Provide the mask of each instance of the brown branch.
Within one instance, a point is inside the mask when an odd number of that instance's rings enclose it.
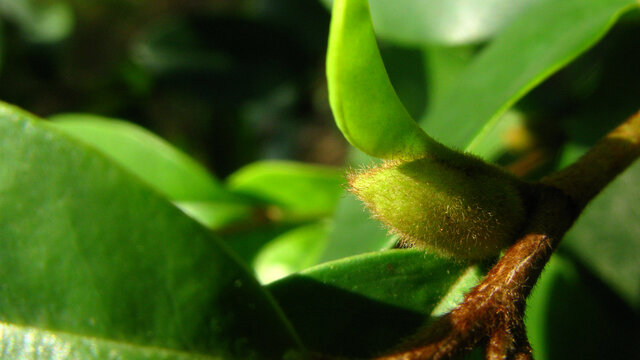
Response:
[[[482,341],[487,341],[487,359],[532,359],[531,351],[522,319],[525,307],[525,301],[551,255],[586,204],[640,155],[640,112],[615,129],[598,143],[586,154],[574,164],[532,185],[532,197],[534,201],[530,223],[523,237],[506,251],[504,255],[488,273],[484,280],[467,294],[461,304],[434,324],[378,360],[451,359],[464,354]]]
[[[560,189],[582,208],[610,182],[636,159],[640,154],[640,111],[620,125],[602,139],[588,152],[581,158],[570,166],[546,177],[540,182]]]

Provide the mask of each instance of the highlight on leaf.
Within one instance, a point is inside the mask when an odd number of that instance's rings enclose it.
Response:
[[[438,151],[448,151],[445,147],[434,140],[425,133],[410,116],[398,97],[389,79],[378,48],[369,10],[368,0],[335,0],[333,9],[327,57],[327,74],[330,103],[337,125],[350,143],[367,154],[380,158],[411,160]]]

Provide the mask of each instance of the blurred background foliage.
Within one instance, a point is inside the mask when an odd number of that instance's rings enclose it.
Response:
[[[307,0],[93,0],[0,0],[0,98],[46,118],[63,113],[97,114],[97,128],[103,118],[126,119],[169,141],[152,150],[172,152],[174,146],[198,161],[179,170],[200,179],[188,187],[216,194],[215,199],[189,198],[167,179],[147,179],[180,207],[219,234],[253,268],[264,283],[327,260],[393,247],[396,241],[364,213],[360,204],[342,191],[344,165],[358,166],[374,161],[348,147],[333,122],[327,100],[324,61],[330,16],[329,1]],[[586,358],[597,358],[604,349],[618,346],[623,359],[632,340],[640,338],[638,319],[640,311],[640,199],[638,163],[600,197],[570,233],[530,303],[530,330],[540,358],[568,359],[567,349],[584,348]],[[543,82],[500,118],[484,157],[532,180],[573,161],[612,127],[638,109],[640,94],[640,16],[637,11],[625,14],[598,44]],[[372,13],[385,63],[396,90],[411,114],[422,122],[428,121],[431,104],[458,79],[463,70],[505,25],[539,0],[513,1],[501,0],[372,1]],[[70,115],[58,115],[61,128],[74,121]],[[296,161],[318,165],[284,162],[255,163],[266,159]],[[612,332],[625,335],[610,338],[600,335]],[[101,134],[91,141],[100,149]],[[170,169],[176,164],[168,163],[157,169]],[[207,170],[223,181],[208,177]],[[136,168],[142,161],[124,167]],[[319,278],[328,269],[318,269]],[[288,285],[276,284],[275,291]]]

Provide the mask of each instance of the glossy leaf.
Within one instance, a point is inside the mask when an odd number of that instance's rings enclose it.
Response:
[[[229,199],[230,195],[216,179],[211,176],[205,168],[185,154],[154,134],[132,123],[85,114],[62,114],[51,117],[55,127],[78,140],[94,147],[128,170],[136,175],[148,184],[172,200],[185,201],[200,201]]]
[[[370,155],[385,159],[413,159],[441,149],[441,145],[434,142],[413,120],[398,97],[387,75],[377,44],[370,17],[368,0],[337,0],[333,7],[327,56],[327,77],[330,103],[336,123],[348,141],[357,148]]]
[[[380,36],[395,42],[412,44],[416,45],[428,43],[455,45],[481,41],[492,36],[524,9],[531,4],[540,0],[524,0],[520,1],[494,0],[398,0],[394,1],[380,0],[371,0],[372,17],[377,32]],[[322,0],[326,4],[330,4],[333,0]]]
[[[7,360],[58,360],[62,359],[95,360],[210,360],[222,358],[201,354],[181,352],[176,350],[142,346],[85,336],[80,336],[34,328],[18,326],[4,323],[0,323],[0,356]]]
[[[544,0],[527,9],[495,38],[491,44],[481,52],[460,77],[460,81],[449,89],[432,107],[423,128],[432,136],[447,145],[468,150],[472,152],[499,116],[533,87],[586,50],[605,34],[619,16],[638,3],[634,0],[606,0],[595,2],[586,2],[579,0],[556,1]]]
[[[298,331],[306,346],[310,349],[335,355],[354,356],[367,356],[386,349],[412,333],[420,326],[430,319],[430,313],[464,270],[464,265],[413,249],[372,253],[328,263],[312,268],[270,284],[268,287]]]
[[[231,175],[227,181],[229,188],[236,193],[246,195],[254,198],[266,205],[276,205],[286,215],[296,217],[315,217],[330,214],[335,206],[342,191],[342,186],[345,182],[343,172],[336,168],[285,161],[264,161],[250,164]]]
[[[295,336],[273,302],[256,281],[219,240],[134,177],[91,148],[63,135],[58,129],[14,107],[2,103],[0,110],[0,280],[0,322],[78,336],[186,352],[201,353],[234,358],[245,358],[257,355],[279,358],[297,346]],[[26,345],[17,343],[18,351]]]
[[[173,203],[186,214],[190,216],[205,226],[213,230],[220,230],[234,225],[248,222],[256,214],[256,209],[251,205],[241,202],[221,202],[189,201],[183,201]]]
[[[305,269],[316,264],[326,244],[328,226],[328,222],[322,221],[298,227],[278,236],[265,245],[258,254],[253,264],[257,276],[261,283],[269,283],[301,270]]]

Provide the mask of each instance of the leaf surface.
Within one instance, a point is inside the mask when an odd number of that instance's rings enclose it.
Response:
[[[368,0],[336,0],[333,7],[327,56],[327,75],[330,105],[337,125],[350,143],[369,155],[385,159],[414,159],[441,148],[417,124],[411,117],[398,97],[389,79],[378,47],[369,12]]]
[[[298,331],[306,346],[313,350],[335,355],[354,356],[366,356],[384,350],[409,335],[430,319],[430,314],[442,297],[464,271],[465,266],[415,249],[404,249],[366,254],[320,265],[272,283],[268,287]]]
[[[614,23],[619,16],[637,4],[635,0],[606,0],[595,2],[586,2],[579,0],[568,0],[560,2],[553,0],[543,0],[530,7],[510,23],[474,60],[460,76],[460,80],[445,93],[432,107],[424,124],[425,130],[437,140],[447,145],[473,152],[497,119],[514,103],[535,86],[597,42]]]
[[[95,360],[212,360],[221,358],[207,355],[181,352],[169,349],[142,346],[90,337],[86,337],[34,328],[17,326],[0,322],[0,355],[3,359],[12,360],[58,360],[62,359]]]
[[[165,195],[171,200],[184,201],[199,201],[227,199],[230,197],[219,182],[200,164],[156,135],[132,123],[86,114],[61,114],[51,117],[53,126],[80,141],[94,147]]]
[[[279,358],[286,352],[298,347],[295,335],[269,296],[223,244],[208,231],[183,214],[165,199],[94,150],[65,136],[54,127],[12,106],[0,103],[0,284],[0,321],[8,324],[138,345],[235,358],[250,358],[257,355]],[[15,351],[26,351],[24,343],[17,343]]]
[[[640,262],[638,256],[640,249],[640,162],[636,161],[634,165],[624,172],[609,185],[587,207],[570,231],[564,236],[563,247],[574,254],[587,266],[613,289],[635,309],[640,311]]]
[[[345,182],[343,172],[336,168],[285,161],[264,161],[250,164],[231,175],[227,181],[229,188],[236,193],[250,196],[266,205],[274,205],[280,208],[287,215],[293,217],[315,217],[330,214],[333,210],[338,200],[342,190],[342,186]]]
[[[398,0],[394,1],[382,0],[371,0],[371,11],[376,31],[382,37],[395,42],[415,45],[434,44],[458,45],[468,43],[481,41],[492,36],[529,5],[540,0],[524,0],[515,2],[506,0]],[[326,4],[331,4],[333,0],[322,0]]]
[[[552,256],[527,301],[525,321],[528,336],[532,346],[535,359],[543,360],[580,359],[628,359],[636,357],[637,331],[638,316],[607,288],[570,258],[560,251]]]

